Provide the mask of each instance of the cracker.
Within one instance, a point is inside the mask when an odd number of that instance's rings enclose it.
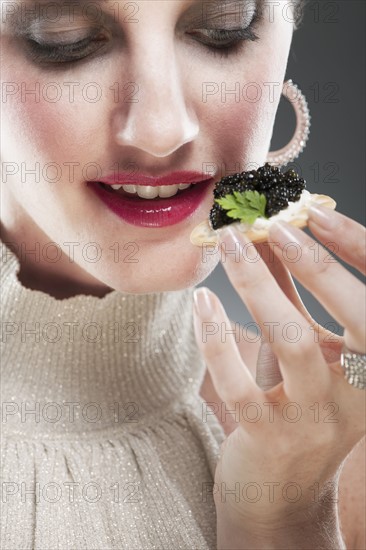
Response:
[[[200,246],[207,244],[217,244],[219,241],[218,237],[220,232],[226,225],[216,230],[211,229],[208,218],[196,226],[191,233],[190,240],[193,245]],[[311,203],[318,204],[331,209],[335,209],[337,203],[329,196],[321,194],[311,194]],[[268,240],[268,230],[261,230],[250,229],[244,232],[244,234],[250,241],[258,243]],[[292,225],[301,228],[307,226],[308,220],[308,206],[304,206],[299,211],[296,217],[287,222]],[[239,226],[241,222],[233,222],[234,225]]]

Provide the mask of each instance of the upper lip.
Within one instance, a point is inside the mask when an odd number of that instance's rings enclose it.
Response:
[[[201,172],[191,171],[177,171],[158,177],[154,177],[140,173],[132,174],[125,172],[109,175],[99,180],[102,183],[109,185],[137,185],[160,186],[184,183],[199,183],[213,179],[212,176]]]

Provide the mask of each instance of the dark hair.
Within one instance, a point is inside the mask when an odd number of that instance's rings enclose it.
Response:
[[[294,12],[295,22],[295,27],[297,30],[301,24],[303,20],[305,7],[306,3],[307,0],[296,0],[296,4],[294,9],[295,13]]]
[[[304,16],[305,7],[307,0],[288,0],[288,7],[292,9],[291,20],[289,18],[288,21],[293,23],[295,29],[299,28],[303,20]],[[258,8],[260,13],[262,13],[264,9],[265,4],[264,0],[260,2]]]

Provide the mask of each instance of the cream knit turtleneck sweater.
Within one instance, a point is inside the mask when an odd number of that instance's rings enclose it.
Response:
[[[19,261],[8,245],[1,241],[1,311],[2,317],[1,358],[1,451],[2,457],[1,550],[37,549],[48,550],[167,549],[216,549],[216,515],[212,492],[214,470],[224,433],[215,416],[205,413],[206,407],[199,393],[205,367],[194,338],[192,318],[192,289],[137,295],[114,291],[101,298],[85,295],[59,300],[43,292],[25,288],[18,279]]]

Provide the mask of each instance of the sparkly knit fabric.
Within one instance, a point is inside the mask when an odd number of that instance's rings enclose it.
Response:
[[[193,289],[136,295],[114,291],[100,298],[89,295],[79,295],[65,299],[57,299],[43,292],[26,288],[18,281],[19,260],[7,245],[1,241],[1,313],[2,317],[1,380],[2,419],[1,428],[1,549],[87,550],[126,549],[130,550],[165,549],[216,549],[216,517],[212,491],[214,471],[224,433],[215,416],[205,413],[206,407],[199,393],[205,367],[194,338],[192,312]]]

